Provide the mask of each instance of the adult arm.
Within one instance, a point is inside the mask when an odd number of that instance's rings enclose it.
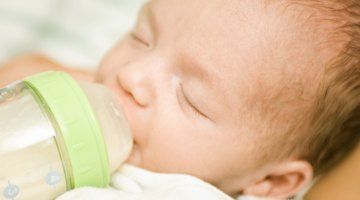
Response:
[[[4,64],[0,65],[0,87],[3,87],[17,80],[20,80],[26,77],[34,74],[43,72],[51,70],[54,71],[63,71],[68,73],[76,79],[82,81],[93,81],[94,73],[89,70],[77,69],[73,67],[66,67],[61,65],[42,55],[36,54],[32,54],[30,55],[24,55],[13,59]]]

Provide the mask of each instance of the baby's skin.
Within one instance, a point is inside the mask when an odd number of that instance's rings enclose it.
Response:
[[[287,2],[277,1],[269,3],[262,0],[227,1],[213,0],[152,0],[147,3],[140,12],[138,20],[133,30],[122,39],[105,55],[96,72],[86,72],[62,67],[40,56],[28,56],[12,62],[1,69],[0,80],[2,85],[30,74],[51,69],[67,71],[79,80],[95,81],[109,87],[118,97],[129,120],[134,138],[134,148],[127,163],[156,172],[169,173],[183,173],[199,177],[231,195],[245,194],[263,197],[284,198],[292,196],[307,184],[312,178],[313,169],[309,163],[292,155],[282,159],[276,159],[286,138],[284,124],[294,123],[314,97],[313,85],[317,84],[321,75],[321,69],[329,59],[335,55],[332,50],[319,50],[317,41],[320,33],[313,30],[312,23],[304,23],[314,11],[304,6],[298,5],[288,6]],[[276,122],[270,122],[276,112]],[[294,98],[301,93],[301,98]]]

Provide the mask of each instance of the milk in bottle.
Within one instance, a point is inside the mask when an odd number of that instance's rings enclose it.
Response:
[[[118,101],[108,89],[100,85],[89,83],[78,83],[68,75],[62,72],[48,72],[32,76],[1,89],[0,92],[0,199],[25,200],[51,200],[68,190],[84,186],[106,187],[109,182],[110,174],[123,163],[128,156],[132,147],[132,139],[129,127]]]

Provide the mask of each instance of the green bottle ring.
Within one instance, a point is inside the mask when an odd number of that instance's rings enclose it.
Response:
[[[45,107],[46,112],[52,115],[53,121],[56,125],[58,130],[56,134],[56,141],[64,144],[66,157],[69,159],[70,168],[71,172],[65,173],[70,175],[70,187],[67,189],[72,189],[86,186],[103,187],[108,186],[110,179],[109,161],[106,147],[99,123],[88,99],[76,81],[66,73],[50,71],[26,78],[23,83],[29,86],[42,105]]]

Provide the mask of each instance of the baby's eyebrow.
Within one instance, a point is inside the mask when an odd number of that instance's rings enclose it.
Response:
[[[185,73],[197,78],[201,81],[206,83],[208,86],[212,86],[214,82],[214,76],[211,76],[208,69],[212,66],[205,65],[209,63],[204,63],[195,58],[193,58],[190,56],[183,55],[184,64],[182,67]]]
[[[210,69],[209,63],[204,63],[198,59],[186,54],[187,53],[181,54],[180,52],[181,59],[183,64],[184,65],[180,67],[183,68],[184,73],[196,78],[198,78],[201,82],[205,82],[208,86],[212,86],[213,81],[214,77],[210,74],[208,69]],[[142,11],[144,15],[144,16],[150,25],[152,31],[156,34],[157,29],[159,25],[158,17],[155,10],[151,3],[151,1],[149,1],[143,6]]]
[[[152,6],[151,1],[147,1],[149,2],[145,3],[141,11],[141,15],[142,13],[144,18],[150,25],[150,27],[153,32],[156,33],[156,29],[158,25],[158,20],[156,16],[156,13]]]

